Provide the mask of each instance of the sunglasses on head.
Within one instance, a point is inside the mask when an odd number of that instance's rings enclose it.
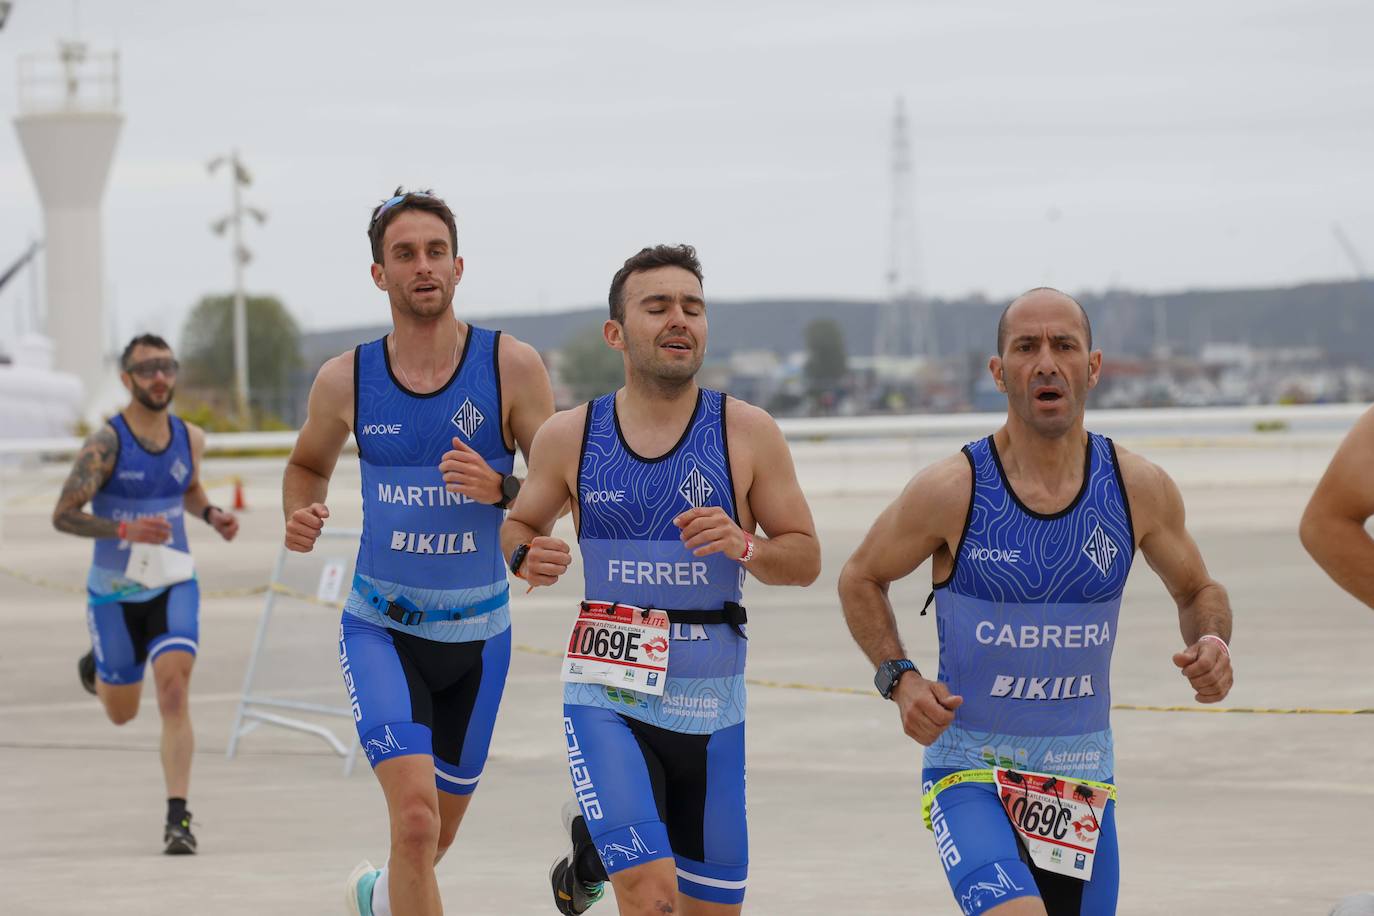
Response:
[[[432,195],[422,192],[407,192],[402,194],[392,197],[379,206],[372,217],[371,225],[375,225],[380,218],[393,207],[399,204],[408,198],[431,198]]]
[[[153,358],[131,365],[125,370],[130,374],[142,379],[152,379],[160,372],[166,376],[176,376],[180,365],[175,358]]]

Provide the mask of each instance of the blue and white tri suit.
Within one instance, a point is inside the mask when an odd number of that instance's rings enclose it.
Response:
[[[199,590],[195,579],[156,588],[144,588],[126,577],[131,543],[117,538],[99,538],[94,543],[92,565],[87,578],[87,619],[99,680],[122,686],[142,681],[145,664],[168,651],[197,652]],[[189,551],[184,522],[184,495],[193,477],[193,458],[186,425],[179,417],[168,414],[170,437],[168,445],[158,453],[147,450],[138,441],[121,414],[108,421],[117,434],[118,450],[114,471],[91,500],[91,513],[97,517],[122,522],[149,517],[162,517],[170,523],[173,534],[167,546],[182,551]]]
[[[693,507],[719,507],[738,520],[726,438],[724,393],[702,389],[690,421],[674,448],[654,459],[635,454],[621,433],[613,392],[588,404],[577,481],[579,538],[587,599],[669,611],[671,651],[662,696],[585,683],[565,684],[564,727],[573,786],[590,833],[608,874],[661,858],[675,858],[680,893],[697,899],[729,904],[743,901],[748,869],[744,743],[746,647],[740,604],[745,570],[739,563],[719,553],[698,559],[684,547],[673,518]],[[673,612],[724,612],[710,622],[675,622]]]
[[[340,627],[340,664],[363,748],[373,766],[396,756],[433,755],[437,789],[452,794],[473,793],[484,767],[509,665],[510,623],[506,569],[498,538],[504,510],[446,490],[438,464],[456,436],[481,455],[492,469],[509,475],[514,455],[504,438],[499,362],[499,333],[469,325],[461,358],[447,384],[432,393],[418,394],[403,387],[392,371],[385,337],[355,348],[355,432],[361,464],[363,523],[353,588],[345,604]],[[451,611],[448,619],[420,620],[421,614]]]
[[[999,766],[1112,783],[1114,770],[1109,675],[1122,595],[1136,549],[1127,495],[1112,440],[1089,433],[1082,487],[1070,505],[1054,514],[1038,514],[1021,503],[1008,482],[992,435],[963,448],[973,473],[971,502],[950,575],[934,588],[939,649],[939,679],[964,700],[951,725],[924,753],[923,792],[950,772]],[[972,916],[1016,897],[1041,896],[1051,915],[1100,916],[1115,912],[1119,872],[1114,801],[1108,801],[1090,882],[1050,873],[1031,866],[992,785],[968,781],[943,790],[932,805],[931,819],[942,864],[964,914]]]

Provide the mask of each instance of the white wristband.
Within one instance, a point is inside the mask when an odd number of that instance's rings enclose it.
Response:
[[[1230,658],[1229,648],[1225,640],[1219,636],[1214,634],[1205,634],[1200,637],[1199,641],[1208,639],[1213,640],[1219,643],[1224,653]]]

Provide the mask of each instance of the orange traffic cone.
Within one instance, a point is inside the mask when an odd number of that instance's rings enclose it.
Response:
[[[241,478],[235,476],[234,481],[233,503],[232,506],[235,511],[245,511],[247,507],[244,496],[243,483]]]

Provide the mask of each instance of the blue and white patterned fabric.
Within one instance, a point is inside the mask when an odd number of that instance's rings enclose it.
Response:
[[[159,452],[150,452],[142,447],[120,414],[108,421],[117,434],[119,451],[111,477],[92,498],[91,511],[97,517],[119,521],[130,521],[146,517],[162,517],[170,523],[173,532],[168,546],[180,551],[189,551],[184,522],[184,495],[193,477],[193,460],[187,428],[181,419],[169,414],[171,438],[167,447]],[[130,543],[116,538],[102,538],[95,541],[87,586],[91,595],[98,599],[120,594],[119,600],[131,603],[147,601],[167,590],[168,586],[142,590],[124,576],[130,555]]]
[[[362,475],[363,529],[356,566],[357,575],[388,597],[401,596],[423,611],[468,607],[507,590],[506,567],[498,541],[504,510],[447,491],[438,466],[456,436],[481,455],[490,467],[504,475],[512,472],[514,453],[505,445],[498,359],[499,333],[469,325],[463,353],[451,379],[434,393],[417,394],[406,389],[393,375],[385,337],[359,346],[355,352],[355,429]],[[475,618],[405,626],[381,614],[355,589],[350,595],[344,610],[379,626],[392,627],[437,642],[460,642],[489,639],[510,627],[509,604]]]
[[[1112,440],[1089,433],[1083,487],[1068,508],[1051,515],[1037,514],[1020,503],[1009,485],[992,437],[971,443],[963,449],[974,473],[971,504],[950,577],[935,587],[939,644],[939,679],[964,700],[951,726],[925,752],[926,768],[984,768],[994,764],[1103,781],[1114,773],[1109,677],[1122,593],[1134,556],[1135,536]]]
[[[626,445],[616,413],[614,392],[592,401],[588,406],[578,477],[579,537],[586,599],[673,610],[716,610],[741,599],[744,571],[739,563],[719,553],[699,558],[685,548],[673,519],[690,508],[718,506],[737,519],[724,422],[725,394],[701,389],[693,417],[678,443],[666,454],[650,460],[637,455]],[[592,684],[566,683],[565,704],[603,707],[669,730],[693,734],[708,734],[744,721],[746,639],[727,623],[673,624],[669,665],[663,695],[655,696]]]

